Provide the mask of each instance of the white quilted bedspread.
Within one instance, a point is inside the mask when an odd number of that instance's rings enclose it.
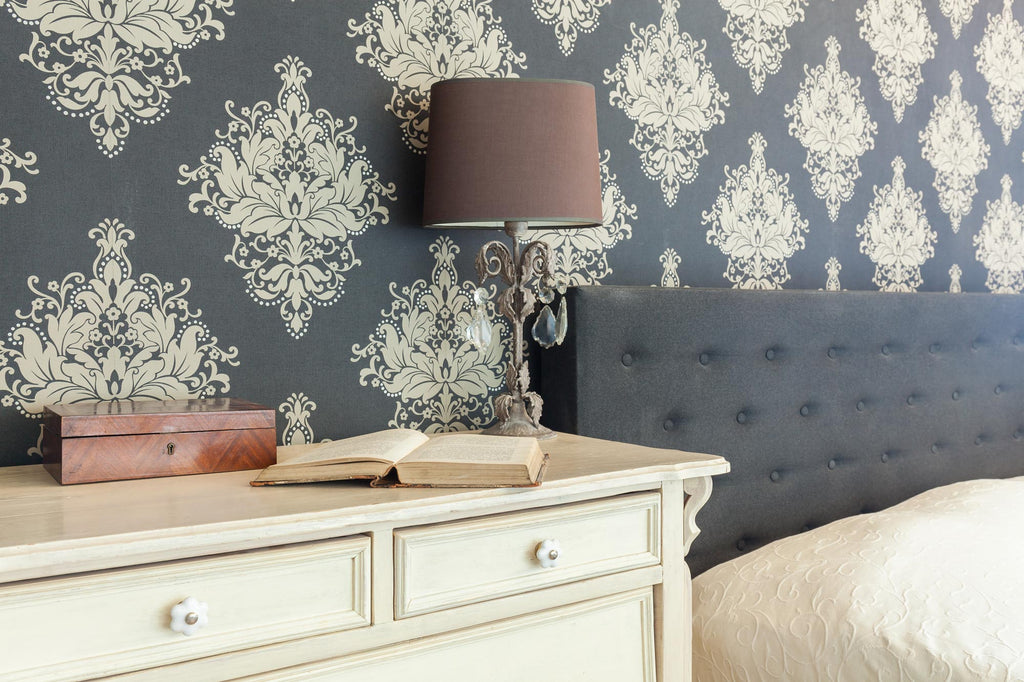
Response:
[[[841,681],[1024,680],[1024,484],[1023,479],[967,481],[931,490],[882,512],[843,519],[814,530],[776,542],[707,571],[694,579],[694,673],[696,681],[732,680]]]

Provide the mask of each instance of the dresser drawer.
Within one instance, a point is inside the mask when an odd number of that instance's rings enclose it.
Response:
[[[247,678],[247,682],[293,682],[313,680],[355,682],[557,682],[576,681],[597,682],[656,682],[652,589],[647,589],[607,597],[435,637],[425,638],[364,653]]]
[[[0,656],[0,680],[82,678],[154,666],[314,634],[369,625],[370,541],[365,535],[345,539],[286,546],[208,558],[170,562],[55,579],[10,584],[0,588],[4,656]],[[176,604],[190,597],[207,605],[207,622],[188,636],[170,629],[172,611]],[[180,616],[192,622],[202,610],[192,607]]]
[[[596,501],[485,517],[468,521],[404,529],[395,532],[395,617],[401,618],[660,563],[660,494],[640,493]]]

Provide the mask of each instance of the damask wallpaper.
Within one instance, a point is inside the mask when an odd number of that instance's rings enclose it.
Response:
[[[39,417],[45,403],[235,395],[277,407],[281,443],[311,442],[395,425],[434,431],[486,426],[500,386],[508,329],[487,300],[491,345],[478,349],[464,335],[475,309],[472,255],[494,233],[429,231],[419,227],[431,83],[451,77],[547,77],[586,80],[597,88],[605,226],[593,230],[545,233],[571,283],[727,287],[1021,293],[1024,288],[1024,28],[1024,0],[901,0],[0,0],[0,465],[38,462]]]

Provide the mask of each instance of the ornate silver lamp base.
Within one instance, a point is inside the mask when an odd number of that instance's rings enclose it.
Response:
[[[512,402],[509,416],[502,421],[501,417],[497,423],[482,432],[488,435],[515,436],[531,436],[540,440],[555,438],[557,434],[550,429],[534,421],[527,413],[525,406],[522,402]],[[509,395],[505,393],[502,397]]]
[[[484,245],[476,257],[476,270],[481,284],[491,277],[500,277],[508,287],[498,295],[498,311],[510,321],[513,334],[513,359],[506,372],[507,393],[497,396],[494,403],[497,423],[484,431],[487,435],[530,436],[540,439],[555,438],[555,432],[540,424],[543,400],[537,393],[529,390],[530,380],[528,367],[524,361],[524,326],[527,318],[534,312],[538,300],[529,284],[533,280],[553,279],[554,274],[550,246],[538,240],[531,242],[521,249],[519,242],[527,236],[528,223],[519,221],[505,222],[505,231],[513,240],[511,251],[503,242],[491,241]]]

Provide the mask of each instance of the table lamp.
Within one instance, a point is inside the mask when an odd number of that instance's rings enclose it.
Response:
[[[506,371],[507,392],[496,397],[494,407],[498,421],[486,433],[515,436],[554,437],[554,433],[540,424],[542,398],[530,389],[529,369],[524,361],[524,326],[539,304],[545,304],[532,331],[540,344],[549,346],[565,333],[564,303],[557,322],[546,305],[554,298],[555,273],[552,253],[546,243],[536,240],[527,242],[529,229],[596,227],[602,224],[602,204],[597,133],[595,90],[591,84],[575,81],[535,79],[466,79],[445,80],[432,85],[424,194],[423,221],[424,227],[447,228],[503,229],[512,241],[511,249],[500,241],[487,242],[476,256],[476,268],[480,283],[497,276],[508,286],[497,297],[498,310],[511,322],[513,358]],[[471,325],[468,331],[471,340],[481,331]]]

